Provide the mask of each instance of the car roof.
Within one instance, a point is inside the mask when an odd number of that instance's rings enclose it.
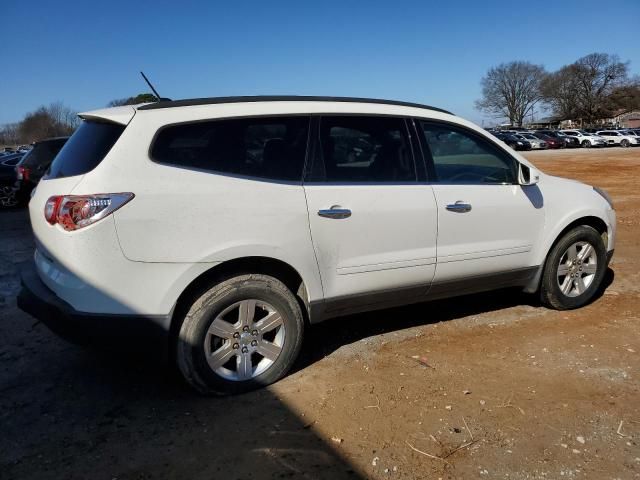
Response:
[[[220,104],[237,103],[274,102],[340,102],[357,103],[380,104],[411,107],[431,110],[449,114],[453,113],[439,108],[421,104],[408,102],[370,98],[350,97],[310,96],[229,96],[227,97],[219,97],[199,98],[169,101],[161,101],[142,105],[137,108],[139,110],[150,110],[189,106]]]

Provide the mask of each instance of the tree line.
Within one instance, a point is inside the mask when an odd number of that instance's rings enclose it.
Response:
[[[581,120],[586,124],[592,124],[598,120],[611,117],[617,114],[640,109],[640,77],[629,78],[629,62],[622,62],[617,55],[593,53],[583,57],[572,63],[552,72],[547,72],[544,66],[522,61],[515,61],[492,67],[481,80],[482,96],[476,103],[476,108],[495,117],[506,118],[514,125],[522,125],[526,117],[532,114],[537,105],[550,112],[560,120]]]
[[[0,129],[0,145],[20,145],[27,144],[47,138],[71,135],[80,123],[77,112],[58,101],[46,106],[42,106],[31,112],[27,113],[21,121],[4,125]],[[131,97],[111,101],[107,106],[112,107],[158,101],[154,95],[144,93]]]

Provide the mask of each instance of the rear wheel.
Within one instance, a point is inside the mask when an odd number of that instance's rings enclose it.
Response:
[[[606,258],[606,247],[599,233],[591,227],[585,226],[580,226],[568,232],[553,248],[549,254],[544,269],[540,293],[542,302],[548,306],[560,310],[578,308],[588,303],[598,290],[602,282],[607,265]]]
[[[304,326],[303,314],[295,296],[283,283],[272,277],[264,275],[243,275],[229,279],[214,286],[199,297],[190,308],[179,331],[176,352],[178,366],[185,379],[201,393],[221,395],[244,392],[275,382],[288,372],[298,355],[302,341]]]
[[[581,144],[583,148],[590,148],[591,146],[591,142],[588,140],[583,140]]]
[[[629,140],[625,139],[624,138],[621,142],[621,146],[625,148],[629,146]]]

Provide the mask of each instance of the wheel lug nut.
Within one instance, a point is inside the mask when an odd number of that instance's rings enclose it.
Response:
[[[249,331],[249,327],[248,326],[244,326],[243,329],[244,332],[248,332]]]
[[[233,338],[240,338],[240,334],[239,332],[235,332],[233,335]]]
[[[234,343],[233,345],[233,349],[237,349],[239,348],[239,344],[238,343]]]
[[[257,346],[258,342],[255,340],[254,339],[251,343],[251,344],[253,347]]]
[[[253,336],[257,336],[258,335],[258,331],[257,330],[253,330],[252,333]]]
[[[241,353],[246,353],[248,352],[248,348],[247,347],[243,347],[241,351],[243,352]]]

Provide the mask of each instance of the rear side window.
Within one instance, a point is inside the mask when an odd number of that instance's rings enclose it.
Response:
[[[191,168],[221,173],[283,181],[301,181],[306,153],[309,122],[309,117],[265,117],[206,121],[196,123],[168,126],[159,131],[151,150],[151,156],[154,161],[186,168]]]
[[[59,178],[85,174],[95,168],[104,158],[116,142],[126,127],[119,124],[85,121],[81,125],[63,147],[54,160],[47,178]]]
[[[416,173],[405,122],[403,118],[383,117],[337,116],[333,117],[322,117],[320,125],[320,149],[324,165],[326,182],[367,183],[408,182],[416,181]]]

